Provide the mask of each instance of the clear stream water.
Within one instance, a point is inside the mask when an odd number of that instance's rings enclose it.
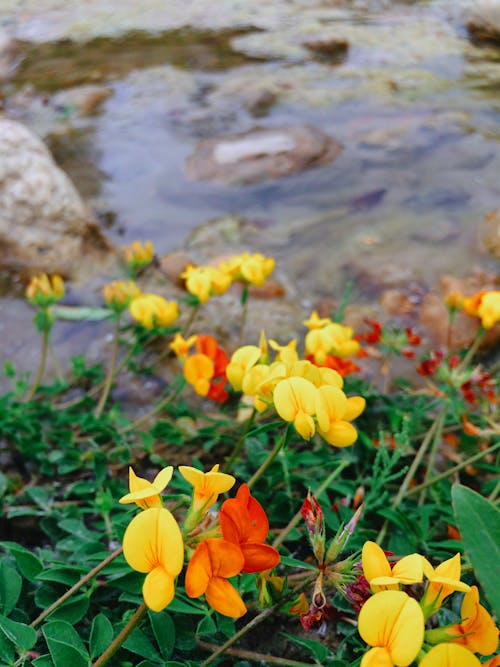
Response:
[[[232,215],[249,219],[253,247],[275,254],[300,293],[323,296],[341,293],[346,281],[354,278],[359,294],[372,295],[380,288],[416,282],[429,289],[443,273],[463,274],[477,268],[496,269],[495,262],[483,249],[480,240],[483,215],[500,206],[500,49],[472,44],[466,32],[464,18],[474,2],[433,0],[425,2],[273,2],[263,6],[230,0],[217,3],[173,1],[167,12],[159,0],[141,3],[141,12],[133,0],[78,3],[58,0],[4,0],[0,5],[0,27],[21,41],[24,56],[4,93],[7,114],[28,124],[48,142],[56,158],[103,221],[110,239],[119,244],[136,239],[152,239],[160,255],[184,245],[193,230],[216,218]],[[281,179],[240,187],[191,182],[185,175],[184,164],[200,138],[248,130],[254,127],[277,127],[311,123],[329,134],[343,146],[342,154],[332,164]],[[68,87],[90,82],[107,85],[112,92],[92,116],[80,116],[65,95]],[[315,56],[303,43],[345,38],[350,46],[344,59],[330,60]],[[223,252],[229,234],[204,234],[207,256]],[[0,307],[8,316],[25,321],[23,308],[10,296]],[[262,92],[271,97],[267,108],[248,111]]]

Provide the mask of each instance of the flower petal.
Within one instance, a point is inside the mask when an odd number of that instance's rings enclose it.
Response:
[[[185,587],[186,593],[189,597],[194,598],[204,594],[208,585],[212,572],[212,567],[208,547],[206,541],[198,545],[188,564],[185,577]]]
[[[173,473],[173,466],[168,466],[159,471],[159,472],[156,476],[153,481],[153,486],[160,492],[164,490],[169,483],[172,477]]]
[[[351,397],[348,397],[346,411],[344,415],[343,419],[350,422],[358,417],[364,410],[366,405],[366,401],[363,397],[359,396],[355,396]]]
[[[142,589],[144,600],[147,606],[153,611],[158,612],[164,609],[172,600],[175,594],[174,581],[173,577],[166,572],[160,565],[151,571],[146,577]]]
[[[242,571],[247,573],[260,572],[270,569],[276,566],[280,560],[280,556],[276,549],[269,545],[258,542],[247,542],[240,545],[244,558],[244,564]]]
[[[148,572],[161,564],[166,572],[175,577],[181,570],[183,565],[184,553],[182,534],[173,516],[166,508],[148,508],[134,517],[125,531],[123,542],[123,551],[125,559],[132,568],[140,572]]]
[[[475,655],[465,648],[455,644],[441,643],[430,650],[420,662],[420,667],[480,667],[481,663]]]
[[[326,442],[337,447],[346,447],[352,445],[356,440],[358,436],[357,432],[350,422],[344,421],[340,421],[332,423],[327,431],[317,429]]]
[[[423,613],[417,601],[402,591],[382,591],[374,595],[366,601],[360,612],[358,622],[359,632],[362,638],[371,646],[387,648],[393,663],[401,667],[406,667],[411,664],[416,657],[422,645],[424,636],[424,618]]]
[[[389,653],[386,648],[382,647],[376,647],[369,650],[363,657],[361,662],[360,667],[393,667],[393,662]]]
[[[385,576],[390,578],[392,574],[391,567],[384,552],[379,545],[372,541],[365,541],[362,551],[362,561],[363,573],[368,582],[377,577]]]
[[[392,576],[402,584],[412,584],[420,582],[423,580],[423,565],[422,560],[419,554],[411,554],[400,559],[392,568]]]
[[[214,577],[209,583],[205,593],[208,604],[219,613],[226,616],[234,618],[239,618],[245,614],[247,610],[245,604],[237,591],[231,583],[224,578],[218,577]]]

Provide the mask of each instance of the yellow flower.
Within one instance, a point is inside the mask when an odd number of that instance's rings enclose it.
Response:
[[[492,328],[496,323],[500,321],[500,291],[496,290],[487,291],[483,290],[469,297],[464,297],[462,304],[462,308],[467,314],[481,318],[482,326],[486,329]]]
[[[189,355],[190,348],[196,343],[197,337],[195,334],[186,339],[178,332],[177,332],[169,346],[178,358],[182,360]]]
[[[162,503],[160,495],[166,487],[170,481],[173,473],[173,466],[167,466],[157,474],[152,483],[145,479],[137,476],[131,467],[129,467],[129,493],[120,498],[119,502],[123,504],[135,503],[144,510],[150,507],[161,507]]]
[[[104,300],[111,308],[117,312],[121,312],[127,308],[132,300],[140,295],[141,291],[134,281],[115,281],[103,287],[103,296]]]
[[[269,342],[270,347],[277,352],[276,360],[291,364],[299,360],[298,354],[296,350],[297,342],[296,340],[292,340],[285,345],[280,345],[275,341],[271,339]]]
[[[261,348],[253,345],[247,345],[239,348],[234,352],[226,369],[226,376],[235,391],[241,391],[244,377],[248,370],[258,363],[258,362],[261,357]]]
[[[303,324],[310,330],[320,329],[333,322],[330,318],[320,318],[316,310],[314,310],[308,319],[303,321]]]
[[[423,579],[423,566],[422,557],[418,554],[413,554],[404,557],[397,562],[392,568],[383,550],[375,542],[367,541],[364,545],[362,551],[362,560],[363,572],[365,577],[369,583],[372,590],[376,592],[382,589],[398,589],[400,584],[406,585],[421,582]]]
[[[419,663],[419,667],[481,667],[481,663],[475,655],[466,649],[455,644],[442,643],[432,648]]]
[[[231,475],[225,473],[219,472],[219,464],[215,464],[209,472],[205,473],[193,467],[187,466],[179,466],[179,471],[186,481],[187,481],[194,487],[193,496],[190,508],[184,524],[185,531],[188,531],[195,527],[206,513],[209,508],[216,502],[219,495],[228,491],[232,488],[235,482],[235,478]]]
[[[352,445],[357,438],[357,432],[350,422],[361,414],[365,407],[365,399],[359,396],[347,398],[341,389],[333,385],[323,385],[318,388],[316,398],[316,416],[318,424],[318,432],[329,444],[339,447],[346,447]]]
[[[273,393],[273,399],[275,408],[280,417],[288,422],[293,422],[294,426],[297,431],[305,440],[309,440],[314,434],[316,429],[313,417],[316,409],[317,388],[310,381],[300,377],[291,377],[279,381],[276,386]]]
[[[486,329],[492,328],[496,323],[500,321],[500,291],[489,291],[484,294],[479,305],[477,312],[478,316],[481,318],[482,326]]]
[[[425,618],[429,618],[432,615],[441,607],[443,600],[455,591],[460,591],[465,592],[471,590],[468,585],[460,581],[461,571],[460,555],[458,552],[455,556],[441,563],[434,569],[427,559],[422,556],[423,568],[423,572],[429,583],[420,602]]]
[[[387,590],[375,594],[365,602],[359,614],[358,623],[359,633],[365,642],[373,647],[363,657],[360,667],[407,667],[415,660],[422,646],[424,635],[424,621],[423,614],[417,601],[402,591]]]
[[[499,631],[489,613],[479,602],[479,594],[476,586],[471,586],[469,591],[464,596],[461,608],[461,623],[451,626],[447,628],[447,634],[451,637],[456,637],[450,640],[454,643],[468,647],[471,651],[487,656],[495,652],[498,646]]]
[[[129,309],[132,317],[146,328],[149,329],[155,326],[160,327],[169,327],[178,317],[178,304],[172,301],[168,301],[156,294],[143,294],[133,299],[130,304]]]
[[[197,393],[202,396],[207,396],[210,388],[210,382],[214,375],[214,362],[205,354],[198,353],[192,355],[187,358],[184,364],[184,376],[187,382],[192,385]]]
[[[145,242],[144,244],[139,241],[135,241],[123,249],[124,260],[131,270],[136,270],[145,266],[151,262],[154,256],[154,251],[153,244],[149,241]]]
[[[184,556],[184,549],[181,531],[172,514],[165,508],[154,507],[145,510],[134,517],[125,532],[123,540],[123,552],[126,562],[134,569],[143,573],[147,573],[142,590],[145,603],[153,611],[161,611],[172,601],[175,591],[174,583],[183,566]]]
[[[274,258],[267,258],[260,253],[250,254],[246,252],[240,255],[233,257],[227,262],[222,262],[219,266],[220,270],[230,275],[233,280],[257,286],[262,286],[267,278],[274,270],[275,262]]]
[[[65,288],[63,279],[58,275],[49,276],[44,273],[32,278],[26,290],[26,296],[29,301],[36,306],[44,308],[54,303],[62,298],[65,293]]]
[[[230,286],[232,281],[229,274],[213,267],[207,266],[200,266],[196,267],[189,264],[180,276],[185,280],[186,288],[189,292],[197,297],[201,303],[206,303],[211,296],[224,294]]]

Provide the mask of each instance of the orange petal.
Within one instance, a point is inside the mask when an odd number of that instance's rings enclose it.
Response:
[[[244,557],[244,565],[242,571],[247,573],[258,572],[270,569],[276,566],[280,560],[280,556],[276,549],[269,545],[258,542],[246,542],[248,543],[241,544],[240,547]]]
[[[242,599],[237,591],[231,583],[224,578],[216,577],[210,580],[205,594],[208,604],[219,613],[226,616],[234,618],[239,618],[247,612],[246,607]]]

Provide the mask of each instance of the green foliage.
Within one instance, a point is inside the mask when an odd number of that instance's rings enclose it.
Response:
[[[477,576],[496,616],[500,618],[500,590],[498,584],[498,564],[500,560],[500,511],[493,504],[476,492],[457,483],[452,489],[453,505],[457,521],[464,543],[465,551],[469,556]]]

